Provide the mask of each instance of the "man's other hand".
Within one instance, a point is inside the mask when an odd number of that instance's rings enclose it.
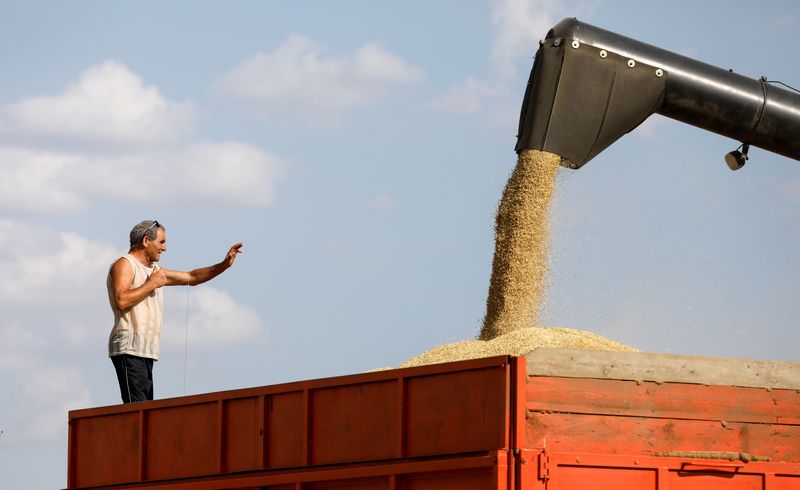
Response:
[[[231,246],[223,262],[224,262],[227,268],[233,265],[238,254],[241,253],[241,249],[244,244],[240,242]]]

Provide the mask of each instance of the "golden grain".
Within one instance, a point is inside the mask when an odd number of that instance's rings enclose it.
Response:
[[[550,238],[549,225],[549,209],[555,187],[557,171],[562,157],[552,153],[535,150],[523,150],[519,155],[516,166],[506,186],[496,215],[495,234],[495,250],[485,316],[479,339],[488,340],[524,328],[539,325],[539,316],[547,287],[548,259]]]
[[[510,332],[487,341],[481,340],[469,340],[438,346],[402,363],[399,367],[408,367],[503,355],[525,355],[539,347],[609,351],[623,351],[634,352],[638,350],[587,331],[567,328],[551,328],[527,327]]]

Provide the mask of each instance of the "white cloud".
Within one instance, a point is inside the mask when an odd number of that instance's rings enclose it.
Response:
[[[25,352],[29,362],[22,366],[17,365],[13,369],[4,364],[0,364],[0,387],[12,396],[8,399],[0,402],[3,414],[1,424],[9,443],[18,443],[32,438],[50,440],[63,440],[67,428],[66,415],[69,410],[92,405],[92,400],[85,379],[77,367],[68,363],[52,362],[42,356],[32,352]],[[6,329],[0,329],[0,333],[8,333]],[[15,351],[19,346],[13,346]]]
[[[70,214],[86,210],[92,199],[192,206],[211,205],[266,206],[274,200],[276,184],[287,165],[284,161],[250,144],[233,141],[190,141],[185,138],[192,128],[192,105],[176,103],[165,99],[154,86],[146,86],[137,75],[118,62],[110,61],[88,69],[60,95],[28,99],[6,106],[0,113],[0,138],[14,143],[0,144],[0,210],[39,214]],[[378,62],[373,60],[361,63],[368,67]]]
[[[4,313],[0,331],[0,391],[14,395],[0,402],[0,412],[5,414],[1,423],[8,428],[8,441],[35,438],[51,440],[64,437],[67,410],[92,404],[88,386],[80,370],[73,361],[89,342],[90,325],[95,322],[98,311],[106,312],[104,282],[106,272],[113,254],[110,247],[102,243],[94,242],[74,233],[61,233],[8,220],[0,220],[0,306]]]
[[[67,430],[66,415],[67,411],[93,405],[88,387],[79,368],[72,365],[59,365],[39,359],[36,368],[24,371],[15,371],[12,375],[16,378],[15,403],[19,408],[18,413],[24,417],[23,427],[27,433],[36,438],[51,439],[62,435]]]
[[[566,6],[564,1],[548,0],[491,0],[491,7],[495,36],[491,55],[493,73],[487,77],[488,81],[472,77],[467,78],[430,103],[431,107],[442,112],[454,114],[465,114],[482,113],[488,108],[487,120],[494,125],[499,121],[508,121],[510,115],[509,108],[516,112],[521,101],[508,102],[508,98],[512,93],[516,97],[519,92],[517,85],[525,83],[520,76],[520,68],[524,68],[525,74],[530,70],[539,40],[544,38],[551,27],[563,17],[587,11],[591,1],[576,1]]]
[[[209,286],[206,285],[194,288],[172,288],[168,293],[171,297],[166,305],[165,322],[163,329],[163,341],[164,345],[182,346],[186,341],[187,315],[185,294],[188,294],[188,342],[191,347],[210,347],[235,344],[249,341],[263,331],[262,322],[254,310],[247,306],[237,303],[229,294]]]
[[[9,221],[0,221],[0,229],[8,232],[8,240],[0,243],[0,304],[7,304],[6,309],[12,306],[33,305],[47,305],[47,309],[60,305],[80,305],[95,304],[98,287],[92,285],[105,284],[105,275],[117,252],[110,246],[101,242],[93,241],[74,233],[61,233],[40,229]],[[100,287],[100,295],[104,298],[104,290]]]
[[[261,113],[278,113],[282,115],[299,115],[310,122],[325,123],[336,122],[345,112],[373,103],[383,95],[387,85],[415,84],[425,78],[424,70],[385,50],[376,43],[370,42],[351,53],[340,55],[330,54],[325,46],[303,36],[292,35],[271,53],[259,53],[235,67],[219,82],[220,93],[256,106]]]
[[[0,209],[40,213],[64,214],[81,210],[85,205],[82,198],[64,186],[63,177],[69,174],[71,168],[75,168],[79,158],[63,154],[34,150],[0,147]]]
[[[11,372],[21,370],[29,370],[35,368],[38,362],[31,354],[35,352],[41,352],[47,347],[47,343],[45,339],[37,335],[32,331],[17,324],[10,324],[0,328],[0,334],[4,340],[0,345],[0,372]]]
[[[496,29],[496,35],[492,55],[492,60],[500,76],[504,78],[512,78],[517,75],[516,64],[523,57],[530,61],[538,48],[538,41],[544,38],[547,32],[566,12],[564,2],[553,0],[492,0],[493,21]]]
[[[0,147],[0,209],[47,214],[73,213],[85,209],[90,199],[95,198],[117,201],[164,203],[187,205],[219,204],[247,206],[267,206],[274,199],[276,182],[280,179],[287,164],[276,156],[271,155],[252,145],[238,142],[196,142],[178,148],[134,152],[124,155],[75,154]]]
[[[191,104],[171,102],[165,99],[156,87],[145,85],[139,76],[117,61],[107,61],[83,72],[78,79],[58,95],[30,98],[9,105],[4,108],[0,117],[0,132],[14,136],[43,141],[81,142],[87,144],[150,144],[177,140],[187,135],[192,129],[195,112]]]
[[[480,112],[482,106],[482,102],[485,98],[497,95],[499,91],[497,87],[472,77],[467,77],[465,81],[451,88],[449,92],[433,101],[431,107],[445,113],[460,114]]]
[[[67,184],[79,195],[83,195],[137,202],[154,202],[189,205],[218,204],[249,206],[264,206],[272,203],[276,181],[282,176],[286,163],[252,145],[238,142],[197,142],[177,149],[137,153],[123,157],[102,159],[88,158],[81,162],[82,171],[65,176]],[[91,179],[80,178],[87,174]]]

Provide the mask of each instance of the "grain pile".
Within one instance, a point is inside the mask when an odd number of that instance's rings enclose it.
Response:
[[[487,341],[481,340],[469,340],[438,346],[401,364],[400,368],[503,355],[525,355],[539,347],[549,347],[571,349],[636,352],[637,350],[587,331],[564,328],[551,328],[527,327],[510,332]]]
[[[522,150],[519,155],[516,166],[506,186],[496,215],[495,234],[495,251],[485,317],[479,339],[488,340],[521,329],[537,325],[547,286],[548,260],[550,238],[549,223],[549,209],[555,187],[557,171],[562,158],[552,153],[535,150]]]

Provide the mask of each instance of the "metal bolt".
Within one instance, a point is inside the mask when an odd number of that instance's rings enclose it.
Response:
[[[607,58],[608,54],[606,50],[601,50],[599,54],[602,59],[603,59]]]
[[[577,40],[573,40],[571,44],[572,48],[576,48],[575,49],[579,48],[580,44]]]
[[[561,38],[556,38],[553,43],[554,47],[559,47],[561,43]]]
[[[655,73],[657,77],[662,77],[663,75],[663,70],[659,68],[660,69],[656,69]]]
[[[630,59],[629,59],[627,63],[627,64],[629,68],[633,68],[635,65],[636,64],[634,60]]]

